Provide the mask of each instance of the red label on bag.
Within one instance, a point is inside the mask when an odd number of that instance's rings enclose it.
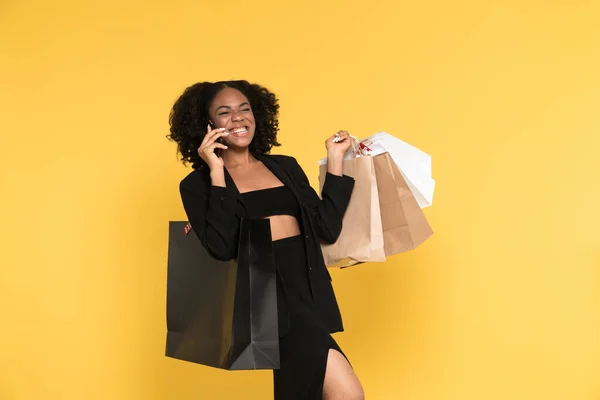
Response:
[[[367,141],[362,141],[364,142],[360,142],[360,145],[359,143],[361,149],[369,151],[369,152],[372,151],[365,143]]]

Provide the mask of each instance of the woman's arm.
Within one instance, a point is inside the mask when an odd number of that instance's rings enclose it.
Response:
[[[309,216],[313,222],[318,235],[321,240],[327,243],[334,243],[338,238],[342,228],[342,221],[350,199],[354,185],[354,179],[339,172],[339,175],[331,173],[328,168],[322,192],[322,198],[319,197],[316,191],[312,188],[306,174],[294,158],[294,175],[300,187],[301,196],[308,207],[309,212]]]
[[[180,192],[183,205],[189,221],[202,244],[216,260],[226,261],[236,258],[239,232],[239,221],[235,213],[235,199],[228,197],[226,187],[222,186],[207,185],[196,172],[180,183]]]

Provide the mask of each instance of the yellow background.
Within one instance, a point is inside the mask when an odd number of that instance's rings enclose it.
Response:
[[[185,218],[178,192],[178,181],[189,171],[177,163],[174,145],[166,140],[168,109],[184,88],[197,81],[242,78],[265,84],[281,97],[281,153],[295,154],[316,187],[318,158],[324,156],[324,138],[341,128],[362,137],[383,129],[432,154],[437,185],[434,206],[425,212],[437,234],[416,251],[392,257],[385,265],[366,265],[332,273],[348,331],[336,335],[363,382],[368,399],[454,400],[489,399],[600,400],[600,211],[600,108],[600,5],[599,1],[535,0],[382,1],[210,1],[1,1],[0,5],[0,240],[0,399],[268,399],[271,395],[271,372],[226,372],[164,358],[167,222]]]

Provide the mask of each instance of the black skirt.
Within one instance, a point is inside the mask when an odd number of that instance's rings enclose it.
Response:
[[[310,293],[304,240],[301,235],[273,241],[275,265],[279,276],[278,285],[278,297],[280,326],[287,326],[280,340],[280,369],[273,370],[274,384],[274,400],[321,400],[328,355],[330,348],[336,350],[345,356],[341,349],[313,310]],[[280,320],[285,318],[285,324]]]

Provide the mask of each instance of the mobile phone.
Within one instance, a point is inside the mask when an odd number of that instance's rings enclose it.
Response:
[[[209,123],[211,130],[217,129],[213,122],[209,120]],[[216,143],[217,142],[221,144],[224,144],[223,139],[224,138],[220,137],[216,139]],[[219,157],[222,149],[218,148],[216,149],[215,150],[215,154]]]

